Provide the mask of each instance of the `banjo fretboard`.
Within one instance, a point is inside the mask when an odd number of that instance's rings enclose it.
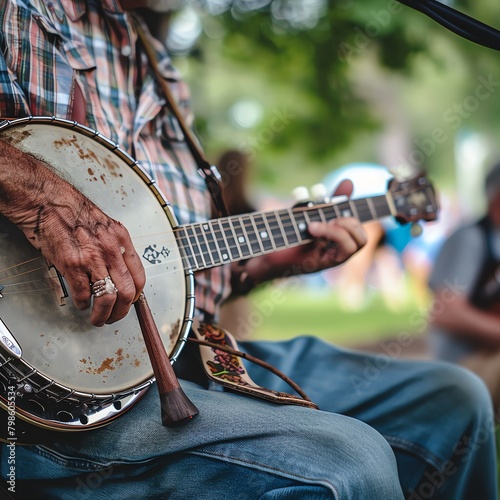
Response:
[[[386,194],[373,197],[345,201],[338,203],[306,206],[213,219],[206,222],[179,226],[174,231],[182,256],[185,269],[201,270],[303,244],[312,241],[306,226],[311,222],[325,222],[344,217],[354,217],[364,222],[392,215],[391,206]]]

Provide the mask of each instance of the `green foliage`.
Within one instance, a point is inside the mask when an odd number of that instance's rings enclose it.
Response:
[[[214,50],[215,45],[224,59],[239,68],[246,67],[259,76],[264,76],[270,89],[282,86],[285,81],[290,93],[295,92],[294,109],[300,118],[294,121],[285,133],[275,137],[272,146],[282,150],[300,146],[307,155],[321,159],[347,144],[360,131],[373,129],[377,121],[371,114],[367,103],[355,92],[349,79],[350,59],[358,56],[367,50],[376,50],[383,65],[391,69],[409,71],[408,64],[411,54],[421,51],[425,46],[424,41],[406,38],[404,34],[404,19],[400,14],[402,6],[395,3],[388,7],[386,2],[374,1],[369,5],[352,3],[348,6],[334,3],[330,4],[318,23],[311,29],[295,29],[277,25],[271,13],[272,1],[266,8],[235,16],[229,11],[217,18],[226,31],[221,43],[205,38],[198,44],[202,51]],[[307,103],[307,111],[302,108],[301,103]],[[201,123],[209,117],[201,116]]]
[[[289,190],[305,174],[318,180],[332,168],[353,161],[383,162],[378,143],[380,133],[389,126],[387,107],[378,94],[380,90],[370,88],[369,84],[377,79],[394,87],[391,106],[399,110],[409,135],[409,148],[418,149],[416,144],[428,141],[437,128],[447,139],[441,143],[435,142],[431,152],[425,156],[425,168],[448,184],[454,179],[455,135],[463,130],[473,130],[492,138],[499,132],[500,100],[494,91],[471,111],[450,117],[475,91],[481,77],[500,81],[499,54],[462,39],[424,15],[393,0],[343,0],[328,2],[318,10],[318,19],[307,26],[297,24],[298,14],[310,4],[320,5],[321,0],[271,0],[251,1],[234,0],[225,2],[227,9],[219,15],[201,14],[204,31],[184,70],[193,90],[198,131],[210,156],[215,159],[220,150],[231,147],[247,150],[255,161],[256,180],[259,184]],[[476,17],[500,26],[500,12],[494,0],[464,1],[455,6]],[[231,118],[232,107],[242,99],[260,104],[263,114],[259,122],[247,128],[237,125]],[[271,134],[270,128],[277,111],[286,112],[290,118],[285,125]],[[290,175],[283,179],[284,170]]]

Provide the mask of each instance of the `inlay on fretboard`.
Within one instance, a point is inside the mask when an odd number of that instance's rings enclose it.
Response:
[[[334,204],[326,204],[307,206],[214,219],[206,222],[180,226],[174,230],[186,269],[199,270],[214,267],[222,264],[256,256],[307,243],[312,239],[307,230],[308,223],[316,221],[324,222],[343,217],[354,217],[364,222],[392,215],[390,195],[382,195],[369,198],[350,200]]]

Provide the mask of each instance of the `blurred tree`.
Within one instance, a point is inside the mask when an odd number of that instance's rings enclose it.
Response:
[[[367,5],[348,0],[328,4],[320,0],[288,0],[250,1],[234,0],[224,2],[226,10],[217,17],[225,33],[217,45],[223,57],[237,64],[249,67],[258,74],[264,74],[269,84],[280,86],[284,81],[293,88],[299,102],[289,102],[290,114],[301,117],[288,124],[286,134],[278,134],[273,141],[273,147],[288,148],[299,141],[307,153],[317,158],[331,154],[336,148],[343,147],[357,132],[373,128],[376,122],[365,102],[353,91],[348,74],[350,60],[369,50],[376,51],[382,64],[392,69],[409,72],[410,55],[426,48],[425,36],[405,37],[405,28],[409,20],[399,14],[404,7],[394,1],[373,0]],[[204,58],[211,39],[204,37],[198,44],[197,57]],[[220,7],[222,2],[212,2],[205,0],[204,5],[208,12],[214,12],[214,3]],[[307,102],[307,112],[301,110],[300,101]],[[317,7],[308,16],[304,15],[311,7]],[[211,19],[204,18],[206,23],[212,23]],[[200,121],[210,117],[201,115]]]
[[[203,11],[198,13],[200,37],[182,67],[193,90],[198,130],[212,158],[225,147],[239,148],[258,158],[257,166],[259,178],[266,184],[279,184],[285,167],[292,176],[300,169],[302,178],[316,179],[350,154],[349,161],[380,161],[379,141],[381,132],[406,130],[406,158],[421,159],[426,168],[448,178],[453,172],[454,135],[463,127],[473,127],[485,132],[499,131],[496,121],[500,106],[495,82],[500,81],[497,61],[499,54],[461,39],[422,14],[400,4],[395,0],[337,0],[200,0]],[[475,17],[491,20],[500,16],[495,0],[464,1],[455,6]],[[480,78],[490,80],[490,95],[472,111],[457,111],[467,97],[473,94]],[[440,142],[432,136],[437,129],[446,140]],[[431,151],[424,146],[434,140]],[[304,163],[313,169],[308,173]]]

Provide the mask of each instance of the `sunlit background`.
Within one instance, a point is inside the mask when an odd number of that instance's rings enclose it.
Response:
[[[260,208],[291,205],[293,188],[321,183],[333,172],[353,164],[377,164],[393,170],[403,166],[426,171],[438,191],[441,202],[440,222],[424,225],[423,234],[403,244],[403,248],[390,247],[367,263],[280,284],[259,290],[246,305],[245,323],[230,326],[240,335],[265,338],[288,337],[301,333],[317,334],[343,345],[380,345],[384,341],[407,331],[419,338],[425,335],[428,307],[427,276],[442,240],[458,223],[478,216],[485,207],[481,178],[500,153],[498,142],[500,107],[500,54],[460,38],[429,18],[393,0],[202,0],[189,3],[170,20],[167,41],[176,65],[191,86],[197,131],[211,161],[216,163],[221,153],[231,148],[244,152],[250,160],[246,191],[250,205]],[[462,11],[493,26],[500,27],[500,10],[495,0],[447,2]]]

